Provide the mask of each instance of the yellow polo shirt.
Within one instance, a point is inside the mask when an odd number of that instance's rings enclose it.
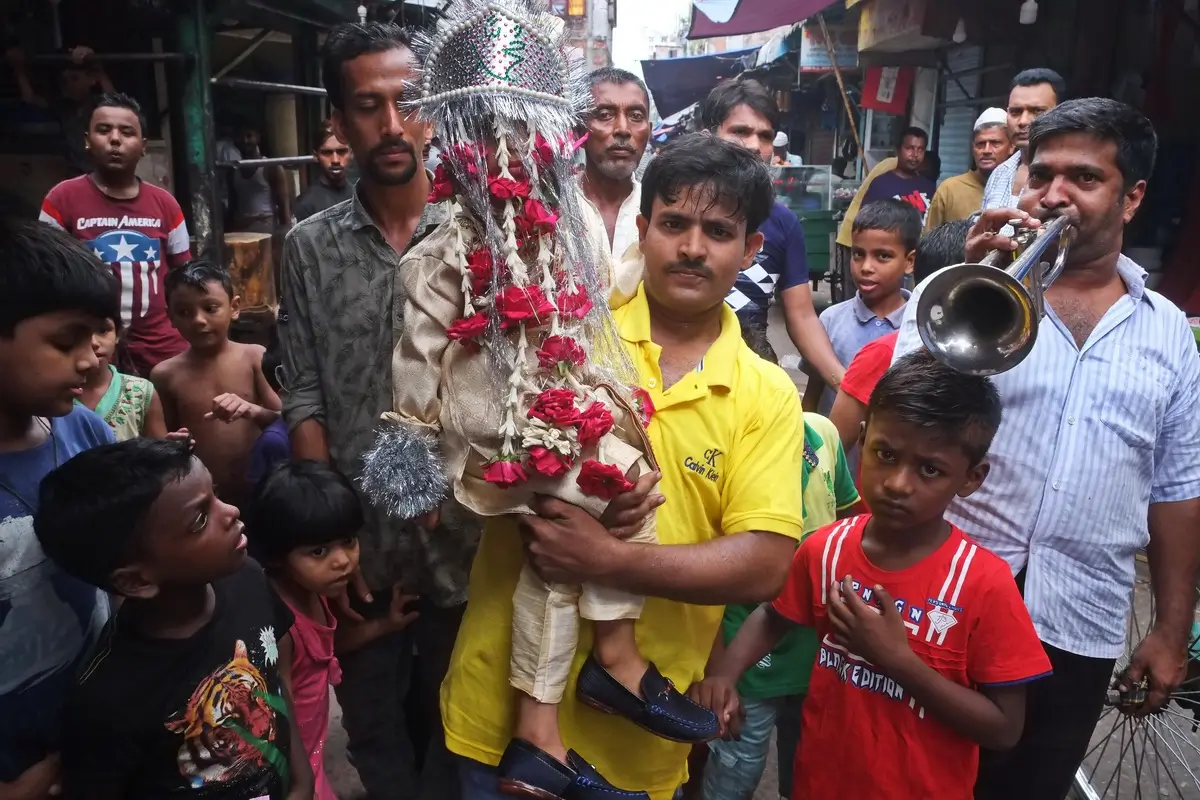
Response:
[[[797,389],[783,370],[757,357],[743,342],[734,312],[723,305],[721,333],[697,368],[664,392],[659,364],[660,347],[651,341],[650,317],[643,286],[639,286],[632,299],[614,312],[621,337],[656,408],[648,430],[663,477],[659,489],[667,501],[658,511],[657,533],[661,545],[693,544],[744,531],[768,531],[799,539],[804,528],[801,496],[804,430]],[[511,736],[515,690],[508,685],[513,596],[523,561],[521,542],[510,518],[488,519],[470,579],[468,604],[440,697],[449,751],[489,765],[496,765]],[[653,800],[669,800],[686,778],[687,745],[669,742],[641,730],[628,721],[587,708],[575,699],[575,678],[592,644],[591,626],[584,621],[568,691],[558,714],[564,742],[591,762],[618,787],[649,792]],[[724,606],[698,606],[649,597],[636,629],[640,651],[682,690],[700,679],[721,621]]]

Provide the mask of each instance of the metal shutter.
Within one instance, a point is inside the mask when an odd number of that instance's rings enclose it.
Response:
[[[971,141],[974,123],[983,109],[979,104],[954,104],[969,98],[979,98],[981,79],[978,69],[982,66],[983,48],[977,45],[964,45],[945,51],[950,72],[943,71],[941,77],[942,83],[940,117],[937,151],[941,159],[941,173],[938,181],[969,171],[972,163]],[[969,70],[976,71],[964,76],[954,74]]]

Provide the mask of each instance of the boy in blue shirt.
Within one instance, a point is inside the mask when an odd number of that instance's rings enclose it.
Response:
[[[859,212],[853,224],[850,272],[857,291],[854,297],[830,307],[820,314],[820,320],[842,366],[848,366],[858,351],[871,341],[898,330],[909,295],[903,287],[907,276],[912,273],[922,229],[921,215],[908,203],[894,198],[868,203]],[[835,389],[826,388],[818,406],[821,414],[828,415],[835,396]]]
[[[5,386],[0,395],[0,721],[0,796],[45,797],[58,782],[58,753],[61,737],[60,714],[77,665],[109,616],[106,594],[66,574],[46,558],[34,534],[33,517],[38,505],[38,485],[45,475],[80,452],[114,440],[113,430],[95,413],[76,403],[89,372],[99,365],[92,347],[92,334],[104,331],[106,320],[120,318],[119,291],[115,278],[88,249],[65,233],[36,222],[0,221],[0,370]]]

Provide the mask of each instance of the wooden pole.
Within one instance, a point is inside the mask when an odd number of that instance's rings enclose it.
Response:
[[[847,114],[852,133],[857,147],[858,159],[862,164],[864,171],[866,166],[864,151],[853,108],[849,99],[837,59],[834,44],[831,38],[822,12],[817,17],[824,41],[832,67]]]

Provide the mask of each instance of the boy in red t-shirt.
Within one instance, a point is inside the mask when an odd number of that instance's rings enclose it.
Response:
[[[872,391],[889,367],[893,359],[898,332],[893,332],[866,344],[854,357],[848,366],[828,416],[838,430],[845,451],[850,455],[859,438]],[[917,248],[913,276],[918,285],[934,273],[948,266],[962,263],[967,231],[971,220],[958,220],[941,224],[927,233],[921,238]]]
[[[147,378],[154,365],[183,351],[187,345],[167,316],[164,286],[168,269],[190,261],[189,237],[182,210],[171,194],[138,178],[135,170],[145,154],[144,123],[138,102],[125,95],[113,93],[99,97],[88,123],[86,151],[94,166],[91,173],[64,181],[51,189],[42,203],[40,220],[64,230],[87,245],[101,261],[110,266],[121,285],[121,327],[125,332],[118,351],[118,368]]]
[[[788,630],[797,625],[815,627],[821,643],[803,711],[800,746],[796,756],[793,800],[863,797],[897,800],[971,800],[981,746],[1000,751],[1017,744],[1024,724],[1025,684],[1049,674],[1051,668],[1008,566],[942,518],[951,499],[975,492],[989,472],[985,455],[1002,417],[999,397],[989,379],[955,373],[921,350],[903,358],[883,377],[872,396],[863,437],[862,495],[873,514],[840,521],[814,533],[800,545],[780,598],[754,611],[693,695],[717,711],[726,735],[736,734],[739,701],[734,687],[741,674],[768,653]]]

